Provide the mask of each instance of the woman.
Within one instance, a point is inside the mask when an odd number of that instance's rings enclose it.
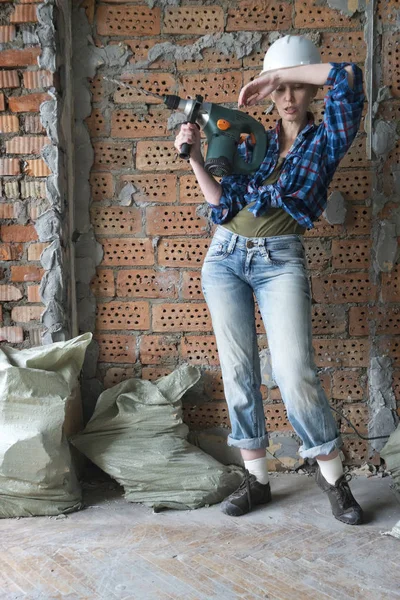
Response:
[[[223,501],[221,508],[227,515],[238,516],[248,513],[253,505],[268,503],[271,497],[266,458],[268,439],[260,390],[261,378],[255,324],[254,295],[257,300],[267,334],[274,378],[280,389],[289,420],[303,443],[298,452],[304,458],[316,458],[318,465],[315,481],[327,493],[334,517],[348,524],[361,524],[362,510],[352,495],[345,477],[339,452],[342,442],[313,362],[311,323],[311,301],[302,236],[326,207],[328,186],[340,161],[350,146],[359,128],[364,100],[361,71],[356,65],[347,63],[322,64],[318,50],[311,41],[301,36],[287,36],[275,42],[266,53],[262,74],[242,89],[239,96],[239,106],[250,106],[270,96],[281,117],[273,131],[268,132],[268,147],[263,163],[252,176],[234,175],[225,177],[219,183],[205,171],[197,126],[183,125],[174,143],[178,151],[184,142],[192,144],[190,163],[211,211],[212,220],[218,225],[202,268],[203,292],[211,314],[219,355],[232,428],[228,443],[240,449],[246,469],[246,479],[236,491]],[[333,86],[325,98],[324,122],[317,126],[307,108],[321,85]],[[238,149],[245,155],[252,151],[250,139]]]

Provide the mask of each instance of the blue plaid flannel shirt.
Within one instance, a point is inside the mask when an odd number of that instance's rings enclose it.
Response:
[[[325,85],[333,86],[324,98],[325,110],[323,122],[317,126],[311,113],[308,123],[299,134],[286,157],[277,183],[262,185],[276,167],[279,155],[279,142],[280,120],[275,129],[267,132],[267,150],[266,155],[259,169],[252,175],[234,175],[223,177],[221,183],[223,192],[218,206],[210,204],[212,221],[217,224],[228,222],[241,210],[249,204],[255,203],[247,209],[256,216],[260,216],[269,208],[283,208],[303,227],[309,229],[314,227],[313,223],[325,209],[327,201],[327,190],[339,163],[351,145],[359,128],[365,97],[363,91],[363,78],[361,69],[353,63],[330,63],[332,67]],[[244,159],[252,150],[249,139],[238,147]],[[345,68],[351,64],[354,75],[353,90],[349,87]]]

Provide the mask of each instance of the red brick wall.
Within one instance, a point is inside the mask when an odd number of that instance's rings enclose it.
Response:
[[[173,134],[166,129],[169,112],[156,100],[115,85],[111,92],[101,69],[92,81],[93,111],[87,121],[96,154],[91,176],[93,200],[91,212],[94,231],[105,252],[92,286],[98,305],[95,336],[100,348],[98,373],[106,388],[132,375],[153,379],[173,370],[182,360],[201,367],[203,391],[209,402],[199,407],[186,407],[186,420],[195,427],[228,424],[215,342],[207,309],[200,288],[200,268],[209,243],[211,229],[200,209],[203,199],[188,166],[174,156]],[[377,219],[387,217],[394,204],[386,204],[384,214],[372,215],[370,199],[374,174],[383,170],[386,195],[394,192],[390,166],[397,160],[394,149],[383,166],[366,159],[366,135],[363,124],[356,141],[342,162],[330,189],[341,191],[347,200],[348,212],[345,225],[330,225],[322,218],[306,237],[314,300],[313,323],[316,359],[327,396],[365,432],[367,425],[367,373],[372,342],[392,357],[395,368],[394,390],[399,401],[400,345],[396,338],[399,327],[398,309],[400,298],[397,267],[372,280],[372,228]],[[358,14],[350,18],[310,0],[256,3],[234,2],[227,11],[218,5],[191,5],[151,9],[145,4],[108,2],[99,4],[86,0],[85,5],[96,45],[124,43],[132,49],[131,65],[146,60],[148,50],[162,41],[189,46],[206,33],[258,31],[264,34],[262,49],[240,60],[210,48],[203,51],[202,61],[175,61],[163,58],[132,75],[123,70],[114,76],[159,93],[202,94],[211,102],[235,103],[240,87],[258,73],[268,44],[268,32],[321,33],[321,53],[324,61],[354,61],[363,67],[366,54],[362,17]],[[13,48],[13,40],[26,19],[36,19],[32,4],[17,5],[0,33],[8,42],[0,57],[4,102],[0,115],[3,136],[1,165],[2,183],[44,181],[45,171],[38,155],[44,136],[38,121],[38,107],[46,90],[35,63],[39,48]],[[16,225],[13,210],[14,197],[3,196],[0,253],[1,262],[2,339],[20,343],[38,323],[37,286],[41,276],[35,232],[31,223]],[[380,105],[394,119],[399,113],[398,57],[392,12],[399,2],[379,2],[377,14],[383,28],[384,61],[381,84],[390,84],[395,98]],[[284,431],[289,428],[278,390],[263,389],[271,430]],[[367,444],[354,436],[345,439],[348,462],[361,463],[367,455]],[[118,194],[129,181],[138,189],[133,207],[119,206]],[[277,114],[264,116],[262,106],[248,112],[273,128]],[[312,106],[318,123],[323,116],[323,92]],[[265,331],[257,314],[260,348],[266,347]],[[31,217],[34,221],[37,201],[30,196]],[[349,431],[345,421],[341,431]]]
[[[33,223],[46,208],[45,179],[51,173],[40,156],[41,150],[49,141],[39,121],[39,108],[41,103],[51,97],[45,92],[53,83],[53,74],[38,68],[37,58],[42,53],[39,45],[23,44],[23,30],[31,30],[37,25],[36,3],[15,3],[1,1],[0,6],[0,132],[1,136],[0,181],[0,341],[16,344],[33,345],[40,343],[41,326],[39,321],[42,310],[38,290],[43,271],[39,262],[40,253],[47,244],[39,243]]]

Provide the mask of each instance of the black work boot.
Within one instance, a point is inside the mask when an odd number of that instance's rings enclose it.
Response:
[[[258,482],[255,476],[246,470],[244,479],[238,488],[221,503],[221,511],[230,516],[241,516],[248,513],[252,510],[253,506],[268,503],[271,499],[270,483],[262,484]]]
[[[344,523],[351,525],[357,525],[362,523],[363,519],[363,513],[361,508],[353,496],[348,484],[348,480],[344,474],[338,479],[334,485],[329,484],[322,474],[318,466],[315,478],[318,485],[327,495],[330,502],[333,514],[335,518]]]

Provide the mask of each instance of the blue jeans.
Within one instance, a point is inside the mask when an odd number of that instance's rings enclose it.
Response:
[[[226,398],[232,429],[228,441],[229,445],[250,450],[266,448],[269,444],[260,389],[261,377],[255,322],[255,295],[267,334],[274,379],[279,387],[290,422],[303,443],[298,452],[303,458],[329,454],[343,444],[317,373],[313,358],[311,315],[311,297],[307,273],[305,254],[301,236],[291,235],[263,238],[247,238],[233,233],[218,225],[203,264],[202,273],[202,289],[210,311],[218,349]]]

